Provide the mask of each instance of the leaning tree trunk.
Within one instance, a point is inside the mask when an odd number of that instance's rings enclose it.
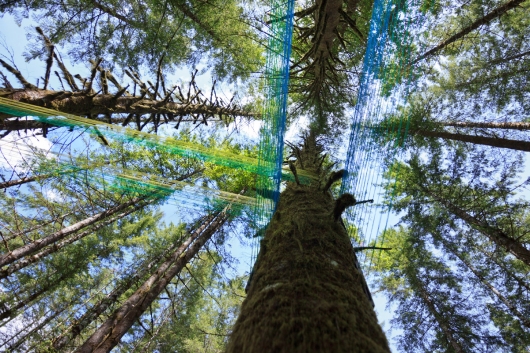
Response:
[[[76,350],[75,353],[97,353],[110,352],[120,341],[123,336],[133,324],[143,313],[166,287],[169,283],[199,251],[202,247],[221,226],[227,221],[228,206],[212,220],[210,219],[198,229],[163,263],[158,268],[129,298],[125,300],[121,306],[85,341],[83,345]]]
[[[116,286],[112,291],[91,308],[86,311],[80,318],[74,321],[70,328],[64,333],[54,339],[52,345],[58,351],[62,349],[70,342],[80,335],[84,330],[87,327],[103,313],[137,282],[152,271],[153,267],[155,266],[163,259],[174,250],[174,247],[170,247],[148,261],[142,263],[140,267],[132,270],[132,274],[121,281]]]
[[[8,188],[12,186],[20,185],[34,181],[37,179],[37,176],[33,176],[29,177],[24,177],[19,179],[6,181],[1,183],[0,184],[0,190],[3,189]]]
[[[0,266],[4,266],[10,264],[47,246],[65,238],[69,235],[76,232],[97,222],[113,215],[127,208],[136,204],[147,197],[144,196],[135,198],[130,201],[126,202],[87,218],[72,225],[64,228],[48,236],[29,244],[23,246],[0,256]]]
[[[416,287],[419,295],[422,299],[426,305],[429,311],[434,318],[438,324],[449,344],[454,350],[457,353],[463,353],[464,349],[455,336],[452,329],[450,328],[444,315],[437,310],[436,305],[430,295],[425,288],[424,284],[418,276],[414,274],[415,287]]]
[[[497,288],[492,285],[478,269],[474,267],[472,263],[460,252],[456,248],[454,245],[450,244],[446,241],[442,239],[442,242],[447,249],[462,261],[468,268],[478,279],[481,283],[491,291],[510,311],[513,315],[517,317],[524,326],[530,328],[530,320],[527,318],[518,310],[516,305],[502,294]]]
[[[282,193],[275,213],[266,231],[248,288],[248,294],[243,304],[228,344],[227,353],[300,352],[389,352],[388,343],[377,319],[369,298],[364,290],[364,278],[356,263],[356,257],[349,237],[340,218],[342,197],[336,203],[326,187],[319,189],[319,184],[305,185],[290,183]],[[320,149],[312,132],[305,140],[304,146],[296,153],[299,157],[297,167],[319,175],[321,168]],[[293,174],[297,170],[292,166]]]
[[[504,4],[494,9],[490,12],[484,16],[476,20],[453,35],[440,43],[433,48],[424,53],[414,60],[411,64],[415,64],[420,61],[426,58],[435,54],[446,47],[462,38],[466,35],[484,25],[488,24],[495,19],[498,18],[510,10],[516,8],[526,0],[510,0]]]
[[[17,271],[41,260],[45,257],[53,253],[54,253],[68,245],[73,243],[91,234],[100,229],[113,223],[118,220],[123,218],[132,213],[147,206],[149,202],[137,203],[133,208],[129,209],[124,212],[102,222],[85,231],[78,233],[73,236],[62,241],[54,244],[43,250],[33,255],[25,257],[19,261],[9,266],[5,269],[0,269],[0,279],[5,278]]]
[[[427,137],[438,138],[466,142],[479,145],[483,145],[501,148],[505,148],[510,149],[528,152],[530,151],[530,141],[518,140],[514,140],[503,138],[498,138],[479,136],[456,133],[451,133],[444,131],[433,131],[421,130],[411,130],[410,133],[416,135]]]
[[[472,128],[495,129],[522,130],[520,131],[530,130],[530,122],[487,122],[455,121],[449,121],[447,122],[440,122],[440,125],[445,126],[464,128]]]
[[[492,242],[502,247],[530,267],[530,250],[526,249],[518,240],[512,238],[501,229],[490,225],[486,220],[482,220],[460,208],[448,200],[438,196],[430,190],[423,186],[419,185],[424,192],[445,207],[452,214],[466,222],[470,226],[489,238]]]
[[[43,294],[56,287],[67,277],[67,274],[62,274],[59,278],[51,279],[41,288],[27,296],[27,297],[20,300],[9,308],[6,307],[4,303],[0,303],[0,320],[7,318],[15,318],[18,314],[18,310],[24,308],[29,304],[39,297]],[[0,324],[0,327],[4,325],[8,322],[4,322]]]

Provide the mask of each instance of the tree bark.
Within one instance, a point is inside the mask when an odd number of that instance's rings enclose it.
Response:
[[[111,317],[102,324],[87,340],[84,344],[75,351],[77,353],[87,353],[92,352],[96,353],[109,352],[118,344],[122,337],[169,283],[184,267],[219,228],[224,224],[227,219],[228,206],[218,215],[211,222],[207,222],[194,232],[164,263],[160,265],[156,272],[151,276],[113,313]]]
[[[82,317],[75,321],[68,332],[57,337],[53,342],[53,347],[57,350],[63,349],[67,343],[73,340],[83,332],[83,330],[95,320],[113,304],[117,302],[121,295],[131,288],[132,285],[146,275],[157,263],[171,252],[175,248],[171,247],[160,254],[146,264],[144,264],[130,276],[123,281],[110,293],[98,303],[90,309],[85,312]]]
[[[520,287],[525,288],[530,294],[530,285],[516,275],[513,271],[509,269],[495,258],[494,254],[491,253],[484,249],[479,246],[475,246],[479,251],[485,255],[494,263],[502,269],[506,275],[515,280]]]
[[[282,193],[275,213],[265,233],[248,288],[248,292],[227,347],[227,353],[304,352],[390,352],[386,338],[378,322],[370,301],[363,288],[364,278],[356,263],[356,257],[348,235],[340,219],[336,222],[333,215],[334,201],[330,193],[318,188],[322,184],[318,181],[309,185],[299,185],[290,182]],[[320,176],[320,149],[311,133],[305,140],[296,166]]]
[[[22,337],[8,347],[9,351],[16,351],[17,348],[27,341],[28,336],[41,329],[46,325],[49,323],[62,313],[68,306],[67,305],[62,308],[56,311],[44,319],[42,322],[32,329]]]
[[[502,123],[496,122],[440,122],[441,125],[445,126],[465,128],[473,128],[496,129],[502,129],[519,130],[523,131],[524,130],[530,130],[530,122],[500,122]]]
[[[478,19],[468,26],[462,29],[462,30],[443,41],[433,48],[421,55],[411,63],[414,64],[428,57],[433,55],[447,46],[452,43],[463,37],[467,34],[478,28],[483,25],[487,24],[493,20],[499,17],[511,9],[516,7],[526,0],[512,0],[499,7],[498,7],[487,14],[482,18]]]
[[[20,301],[16,304],[5,310],[0,314],[0,320],[10,317],[14,317],[17,310],[18,310],[24,307],[40,296],[42,294],[57,286],[61,281],[67,277],[67,274],[63,274],[58,278],[53,280],[49,280],[47,284],[40,289],[35,292],[31,294],[26,298]]]
[[[95,223],[100,220],[104,219],[133,205],[145,198],[146,197],[138,197],[128,202],[121,204],[76,223],[37,241],[23,246],[1,256],[0,257],[0,266],[4,266],[10,264],[19,259],[35,252],[43,248],[48,245],[63,239],[69,235]]]
[[[93,96],[89,95],[84,92],[63,92],[35,89],[18,89],[12,90],[0,89],[0,96],[9,99],[56,110],[66,113],[85,116],[94,116],[99,114],[116,113],[138,114],[142,115],[147,114],[166,113],[178,116],[183,116],[193,114],[225,116],[255,117],[256,114],[232,107],[225,107],[221,105],[195,104],[181,104],[169,101],[148,99],[140,97],[126,96],[115,97],[113,94],[100,94]]]
[[[446,131],[411,130],[409,133],[426,137],[440,138],[465,142],[481,145],[485,145],[494,147],[505,148],[527,152],[530,151],[530,141],[516,140],[501,138],[495,138],[462,134],[445,132]]]
[[[30,177],[24,177],[16,180],[12,180],[0,183],[0,190],[3,189],[13,186],[20,185],[31,182],[36,180],[37,178],[36,176],[32,176]]]

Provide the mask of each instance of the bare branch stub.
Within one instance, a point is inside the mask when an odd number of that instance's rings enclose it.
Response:
[[[43,85],[48,88],[49,77],[53,65],[57,65],[59,69],[54,71],[62,87],[62,92],[38,88],[27,81],[16,68],[4,61],[0,62],[5,68],[19,80],[23,88],[14,88],[2,73],[4,87],[0,87],[0,94],[4,97],[56,110],[110,123],[116,123],[126,126],[132,123],[140,130],[152,123],[155,133],[161,124],[177,122],[177,129],[182,122],[190,122],[207,125],[211,121],[222,122],[227,124],[239,117],[254,117],[260,115],[241,108],[235,101],[235,95],[227,102],[217,95],[214,80],[211,90],[206,94],[199,88],[196,82],[198,71],[194,71],[189,82],[184,90],[179,86],[175,85],[168,90],[161,67],[163,56],[159,61],[159,66],[156,73],[157,80],[154,84],[148,80],[143,80],[139,74],[131,68],[123,70],[135,86],[140,87],[140,96],[131,95],[127,90],[130,86],[121,84],[108,69],[103,68],[103,59],[90,60],[92,67],[89,78],[84,78],[78,74],[72,75],[67,68],[53,44],[39,28],[38,30],[49,53]],[[76,78],[81,84],[81,88],[75,83]],[[109,86],[109,82],[113,83],[114,89]],[[64,85],[65,80],[69,90]]]

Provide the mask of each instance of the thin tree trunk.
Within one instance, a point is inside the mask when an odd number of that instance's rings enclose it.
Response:
[[[452,346],[456,353],[464,353],[464,350],[460,344],[454,336],[446,322],[443,319],[444,316],[437,311],[436,307],[423,285],[420,279],[415,275],[416,284],[419,292],[420,296],[428,307],[431,314],[435,319],[443,333],[451,346]]]
[[[335,218],[337,206],[330,193],[319,189],[319,185],[326,185],[320,180],[310,185],[300,185],[290,182],[282,193],[275,213],[265,233],[249,284],[247,297],[243,303],[228,344],[227,353],[255,353],[276,352],[280,353],[331,352],[337,353],[348,352],[390,352],[386,338],[378,322],[370,301],[363,288],[364,277],[356,264],[356,256],[346,230],[339,219]],[[317,143],[313,131],[305,139],[296,164],[298,168],[320,175],[321,148]]]
[[[129,290],[134,283],[146,275],[156,264],[173,250],[172,246],[159,255],[133,272],[133,274],[120,283],[114,290],[90,309],[72,325],[68,332],[57,337],[53,343],[53,347],[57,350],[64,348],[64,346],[81,334],[85,328],[95,320],[113,304],[117,302],[122,294]],[[213,217],[211,217],[206,219],[207,222],[211,221]]]
[[[482,18],[478,19],[468,26],[462,29],[462,30],[443,41],[433,48],[421,55],[411,63],[414,64],[428,57],[433,55],[447,46],[452,43],[463,37],[469,33],[483,25],[487,24],[493,20],[499,17],[511,9],[516,7],[526,0],[512,0],[499,7],[498,7],[487,14]]]
[[[55,222],[72,214],[71,212],[70,212],[63,215],[57,217],[49,221],[43,222],[43,223],[36,226],[20,232],[13,234],[8,237],[5,237],[4,241],[9,241],[13,239],[17,238],[28,233],[39,229],[51,223]]]
[[[527,152],[530,151],[530,141],[518,140],[514,140],[502,138],[497,138],[451,133],[443,131],[410,130],[411,135],[412,134],[428,137],[440,138],[465,142],[481,145],[485,145],[494,147],[505,148]]]
[[[454,215],[468,223],[473,228],[477,230],[489,238],[491,241],[505,249],[527,265],[530,266],[530,250],[526,249],[521,243],[507,235],[505,232],[500,229],[491,226],[485,221],[479,219],[471,215],[453,204],[449,201],[437,196],[437,195],[422,185],[419,185],[423,191],[448,209]]]
[[[24,307],[40,296],[42,294],[55,287],[65,277],[64,275],[57,280],[52,282],[48,282],[45,286],[38,290],[9,308],[5,309],[0,315],[0,320],[10,317],[14,317],[17,310],[18,310]]]
[[[479,246],[475,246],[479,251],[485,255],[493,262],[503,270],[506,274],[517,282],[519,286],[526,289],[530,294],[530,285],[527,283],[522,279],[518,277],[510,270],[495,258],[493,254],[487,251]]]
[[[97,353],[110,352],[119,342],[123,336],[133,324],[137,320],[168,284],[185,266],[210,238],[224,223],[227,219],[228,205],[213,221],[204,224],[198,229],[172,254],[170,258],[160,265],[156,272],[139,287],[137,291],[133,294],[113,313],[111,317],[102,324],[87,340],[84,344],[75,351],[77,353],[86,353],[93,352]]]
[[[443,241],[444,245],[465,264],[474,275],[488,288],[489,288],[500,301],[504,303],[514,316],[515,316],[521,321],[523,325],[530,328],[530,320],[523,315],[512,302],[502,295],[503,294],[489,282],[486,279],[465,257],[452,246]]]
[[[32,329],[22,337],[15,342],[15,343],[8,346],[9,351],[14,351],[24,343],[28,341],[27,340],[28,336],[41,329],[46,325],[49,323],[62,313],[67,307],[67,306],[64,307],[56,311],[51,315],[44,319],[42,322]]]
[[[37,176],[32,176],[30,177],[24,177],[16,180],[12,180],[0,183],[0,190],[3,189],[8,188],[12,186],[20,185],[34,181],[37,179]]]
[[[146,197],[137,197],[130,201],[119,205],[78,222],[46,237],[29,244],[23,246],[1,256],[0,257],[0,266],[4,266],[10,264],[19,259],[35,252],[43,248],[48,245],[63,239],[69,235],[95,223],[100,220],[104,219],[133,205],[145,198]]]
[[[0,279],[6,278],[13,273],[34,263],[39,261],[43,258],[61,249],[70,244],[91,234],[97,230],[115,222],[115,221],[124,217],[148,205],[150,203],[139,203],[129,210],[102,222],[96,225],[90,229],[79,233],[61,242],[52,245],[46,249],[32,256],[27,256],[21,260],[0,271]]]
[[[500,122],[502,123],[496,122],[440,122],[440,125],[453,127],[468,128],[474,128],[495,129],[499,129],[520,130],[530,130],[530,122]]]

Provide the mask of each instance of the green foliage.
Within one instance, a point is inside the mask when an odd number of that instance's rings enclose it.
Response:
[[[79,61],[103,57],[110,57],[112,62],[123,67],[145,65],[155,71],[160,61],[164,69],[172,69],[177,65],[210,68],[215,76],[232,80],[239,78],[246,78],[263,64],[262,49],[258,46],[259,38],[251,28],[251,21],[240,2],[229,0],[183,2],[179,0],[163,1],[155,0],[139,3],[134,3],[118,0],[99,1],[71,0],[65,3],[51,3],[47,1],[34,0],[24,4],[17,1],[2,5],[2,12],[14,13],[18,18],[33,16],[53,42],[59,44],[70,44],[69,56]],[[44,52],[40,43],[40,38],[36,38],[37,43],[28,57],[42,56]],[[206,56],[210,60],[202,60]]]

